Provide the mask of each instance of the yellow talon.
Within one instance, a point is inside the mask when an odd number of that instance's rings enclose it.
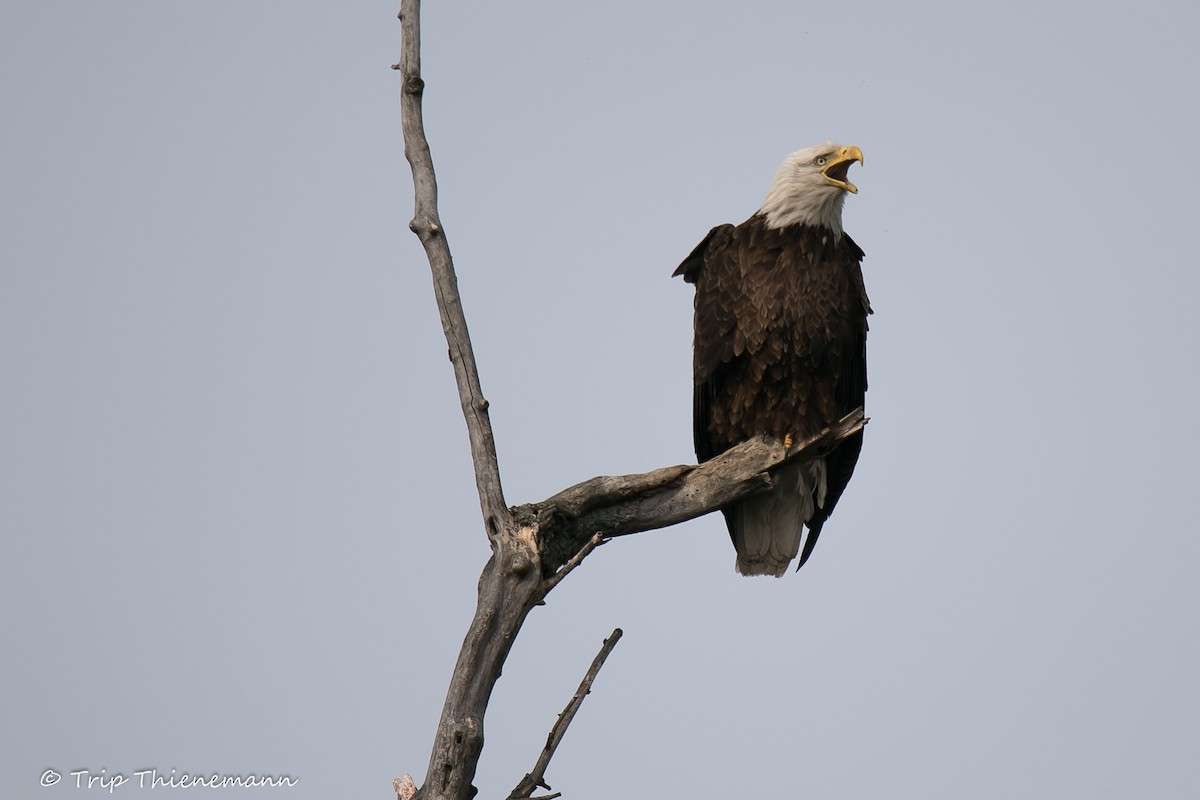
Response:
[[[785,450],[790,449],[792,442],[792,435],[789,433],[784,436],[784,444]]]

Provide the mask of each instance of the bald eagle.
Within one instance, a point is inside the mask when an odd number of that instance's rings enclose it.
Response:
[[[715,226],[674,272],[696,287],[694,329],[694,441],[697,457],[703,462],[756,435],[767,434],[789,443],[811,436],[863,404],[867,387],[865,346],[870,308],[860,266],[864,253],[842,229],[842,210],[846,193],[858,193],[847,177],[851,163],[864,161],[860,148],[827,142],[789,154],[776,172],[761,208],[742,224]],[[782,575],[804,544],[797,569],[808,560],[823,527],[850,480],[862,446],[862,432],[848,438],[822,460],[785,467],[772,490],[722,508],[737,555],[736,570],[743,575]]]

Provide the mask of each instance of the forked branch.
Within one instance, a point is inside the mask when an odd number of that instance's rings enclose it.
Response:
[[[423,784],[416,790],[411,779],[396,781],[398,800],[469,800],[477,793],[472,783],[483,746],[483,719],[490,697],[512,645],[529,611],[606,538],[664,527],[696,517],[775,485],[774,472],[785,463],[819,457],[865,424],[861,408],[812,439],[785,450],[781,441],[753,439],[702,465],[669,467],[644,474],[594,478],[569,488],[543,502],[510,509],[505,506],[488,407],[482,393],[449,248],[437,209],[437,185],[422,118],[423,81],[420,70],[419,0],[401,0],[402,58],[392,67],[402,73],[401,103],[405,154],[411,166],[415,190],[415,215],[409,226],[423,243],[432,272],[435,293],[467,425],[480,503],[493,552],[479,580],[477,608],[459,654],[443,708]],[[527,798],[543,782],[546,766],[601,664],[620,636],[619,628],[606,642],[574,699],[560,717],[533,772],[514,791],[514,797]]]

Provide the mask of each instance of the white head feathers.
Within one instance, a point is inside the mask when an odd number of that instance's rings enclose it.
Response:
[[[794,224],[803,224],[831,229],[838,238],[842,235],[842,210],[846,192],[857,193],[857,188],[846,179],[849,167],[855,160],[862,164],[862,154],[858,147],[840,145],[832,142],[826,142],[791,153],[782,163],[775,175],[760,210],[766,216],[768,227],[779,228]]]

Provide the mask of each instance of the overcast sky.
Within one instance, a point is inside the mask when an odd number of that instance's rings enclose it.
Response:
[[[528,618],[489,708],[479,797],[503,797],[533,764],[550,726],[612,628],[625,631],[547,774],[564,797],[1062,798],[1190,797],[1200,748],[1200,546],[1196,534],[1198,337],[1196,333],[1200,12],[1180,2],[1087,4],[616,2],[428,4],[424,19],[426,113],[447,229],[492,413],[508,502],[535,502],[582,478],[691,462],[691,288],[669,274],[713,225],[748,217],[786,153],[829,138],[864,149],[844,225],[862,247],[871,302],[869,425],[859,468],[806,569],[778,580],[741,578],[719,515],[603,547]],[[0,185],[0,496],[3,674],[0,794],[11,798],[78,796],[72,771],[292,775],[288,798],[390,798],[392,777],[424,773],[441,704],[487,555],[464,429],[422,250],[407,228],[413,199],[399,131],[396,2],[44,2],[11,3],[0,31],[3,175]],[[54,789],[37,788],[49,768],[64,776]],[[172,794],[125,784],[114,795]]]

